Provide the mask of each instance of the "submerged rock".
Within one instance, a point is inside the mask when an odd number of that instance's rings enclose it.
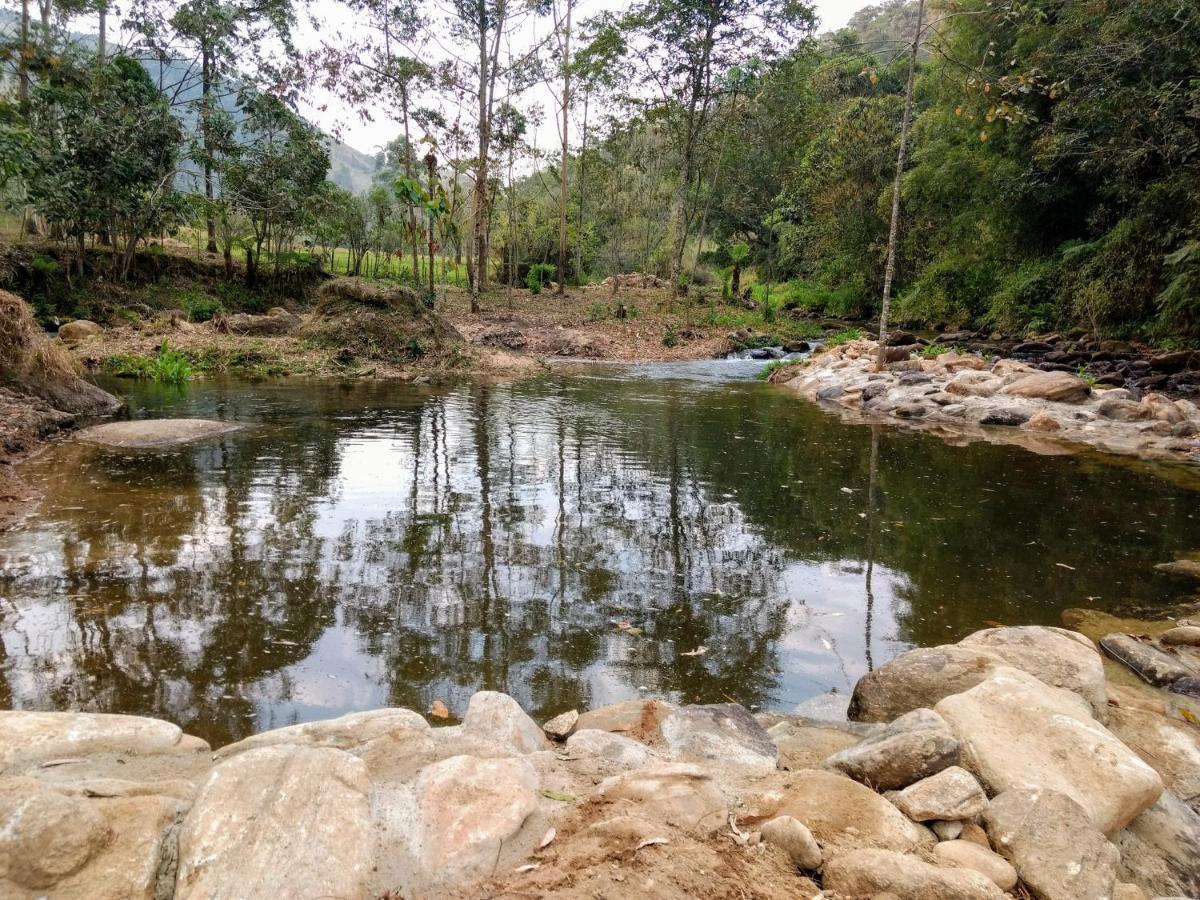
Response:
[[[1194,668],[1174,654],[1157,646],[1149,639],[1115,632],[1101,639],[1100,645],[1106,654],[1125,665],[1150,684],[1158,686],[1168,686],[1182,678],[1197,674]]]
[[[823,767],[836,770],[858,781],[866,783],[879,790],[902,788],[935,774],[958,762],[959,742],[940,715],[928,709],[917,709],[900,717],[876,733],[854,746],[838,752],[824,761]]]
[[[1172,575],[1189,578],[1200,579],[1200,560],[1188,559],[1181,559],[1170,562],[1155,565],[1156,570]]]
[[[822,870],[824,888],[840,897],[893,897],[897,900],[1003,900],[1004,894],[990,879],[976,871],[965,868],[945,868],[925,862],[915,856],[886,850],[861,849],[839,853]]]
[[[239,430],[243,427],[235,423],[201,419],[154,419],[104,423],[84,429],[77,434],[78,440],[115,448],[151,449],[175,446],[199,440],[223,435]]]

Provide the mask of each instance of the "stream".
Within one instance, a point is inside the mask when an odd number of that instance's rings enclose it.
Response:
[[[807,710],[844,701],[858,677],[909,647],[949,642],[994,624],[1059,624],[1062,609],[1080,606],[1122,611],[1170,603],[1186,588],[1152,566],[1200,548],[1200,487],[1194,471],[1091,454],[1048,456],[1000,445],[950,446],[929,435],[849,424],[754,378],[761,361],[725,360],[668,364],[586,365],[515,383],[466,380],[443,387],[387,383],[200,381],[182,389],[125,381],[104,385],[128,397],[132,417],[199,416],[247,423],[247,429],[179,450],[129,452],[63,442],[23,466],[23,473],[46,497],[22,527],[0,535],[0,708],[125,712],[165,718],[218,745],[270,728],[386,705],[425,710],[437,699],[459,714],[478,689],[505,690],[536,718],[640,696],[699,703],[736,701],[754,709]]]

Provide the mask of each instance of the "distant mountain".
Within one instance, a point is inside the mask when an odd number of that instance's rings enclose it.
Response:
[[[911,43],[916,22],[917,4],[914,0],[886,0],[878,4],[865,6],[854,13],[844,29],[856,34],[863,48],[873,53],[882,60],[886,61],[905,51]],[[937,13],[927,9],[927,21],[934,21],[939,17]]]
[[[366,192],[373,184],[376,168],[376,160],[373,155],[367,154],[347,145],[330,139],[329,149],[330,157],[330,169],[327,178],[339,186],[354,193]]]

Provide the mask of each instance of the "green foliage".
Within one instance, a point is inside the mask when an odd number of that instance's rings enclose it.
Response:
[[[168,342],[164,340],[156,357],[152,360],[146,372],[146,376],[157,382],[172,384],[182,384],[190,380],[192,373],[191,363],[183,353],[170,349]]]
[[[196,323],[208,322],[216,315],[225,311],[221,301],[208,296],[197,290],[191,290],[179,295],[180,306],[187,314],[190,321]]]
[[[804,363],[806,360],[796,359],[781,359],[769,361],[756,375],[757,379],[765,381],[769,379],[772,375],[776,371],[795,367]]]
[[[856,340],[860,340],[865,336],[863,330],[853,326],[842,330],[828,337],[823,340],[823,346],[827,348],[833,348]]]
[[[589,308],[587,314],[588,321],[593,322],[600,322],[606,320],[611,316],[611,312],[608,306],[599,302],[595,302]]]
[[[538,263],[530,266],[527,276],[526,283],[530,293],[535,295],[540,294],[545,285],[553,279],[557,272],[557,267],[551,264]]]
[[[930,344],[923,347],[920,352],[921,356],[926,359],[935,359],[940,356],[953,351],[960,349],[949,344]]]
[[[680,337],[673,324],[668,324],[664,331],[662,342],[665,347],[672,348],[677,346],[680,342]]]

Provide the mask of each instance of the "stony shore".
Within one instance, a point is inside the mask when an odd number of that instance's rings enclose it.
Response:
[[[934,353],[913,343],[884,347],[884,365],[878,363],[878,344],[871,340],[856,340],[819,352],[803,363],[778,370],[771,379],[858,422],[883,422],[932,431],[954,440],[981,440],[1022,445],[1042,452],[1061,453],[1083,444],[1109,453],[1200,462],[1200,408],[1191,400],[1092,382],[1069,372],[1042,369],[1013,358],[990,358],[977,352],[952,350]]]
[[[780,714],[753,715],[737,704],[680,707],[652,698],[562,715],[539,726],[507,694],[474,694],[457,724],[404,709],[381,709],[269,731],[214,751],[170,723],[138,717],[75,713],[0,712],[0,896],[7,898],[204,898],[629,897],[896,898],[900,900],[996,900],[1007,897],[1053,900],[1136,900],[1200,896],[1200,729],[1189,693],[1106,682],[1106,661],[1090,639],[1065,629],[1032,626],[988,629],[953,645],[906,652],[859,681],[850,705],[851,721],[821,721]],[[1200,655],[1188,643],[1169,643],[1176,663],[1200,672]],[[1177,640],[1193,640],[1200,630],[1183,622]]]

